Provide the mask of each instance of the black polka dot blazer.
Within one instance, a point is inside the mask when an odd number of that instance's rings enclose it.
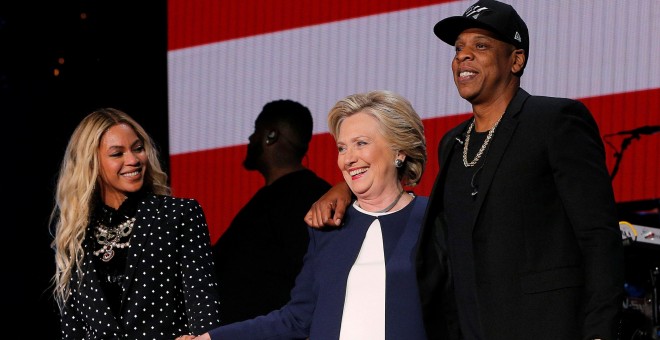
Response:
[[[92,255],[95,238],[89,228],[83,245],[85,257],[82,265],[83,275],[82,283],[74,273],[71,284],[72,292],[62,312],[61,327],[63,339],[172,339],[182,334],[201,334],[219,325],[219,303],[207,223],[201,207],[196,200],[148,194],[138,205],[134,227],[126,262],[126,276],[122,288],[122,305],[120,315],[113,316],[109,305],[105,299],[93,263]]]

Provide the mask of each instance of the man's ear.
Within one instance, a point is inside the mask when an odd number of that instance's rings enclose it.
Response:
[[[275,130],[269,130],[266,135],[266,144],[271,144],[277,141],[278,136],[278,132]]]
[[[517,49],[513,51],[513,55],[514,61],[511,70],[513,74],[518,74],[523,68],[525,64],[526,58],[525,54],[524,49]]]

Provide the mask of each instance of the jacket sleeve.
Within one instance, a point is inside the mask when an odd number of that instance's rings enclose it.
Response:
[[[60,324],[62,339],[84,339],[87,333],[86,324],[83,319],[83,317],[79,311],[77,304],[77,281],[72,279],[71,288],[72,290],[70,295],[66,301],[61,313]]]
[[[219,327],[209,332],[212,340],[234,339],[251,340],[267,339],[272,340],[284,340],[304,338],[308,337],[314,311],[317,306],[317,296],[314,290],[314,266],[316,250],[315,232],[308,227],[310,236],[308,249],[303,261],[303,266],[296,279],[295,285],[291,292],[291,300],[282,308],[252,319],[234,323]]]
[[[581,102],[571,101],[562,107],[561,112],[552,123],[548,151],[558,191],[577,239],[581,251],[585,282],[585,305],[583,310],[585,317],[582,333],[583,338],[588,339],[600,338],[605,339],[616,339],[619,313],[622,303],[624,277],[623,264],[623,248],[616,213],[615,201],[610,179],[606,165],[604,148],[597,125],[590,112]]]
[[[218,288],[212,254],[209,232],[204,212],[198,202],[192,199],[186,201],[188,210],[184,216],[180,228],[182,246],[181,261],[182,278],[186,312],[191,330],[195,334],[202,334],[219,325],[220,320]]]

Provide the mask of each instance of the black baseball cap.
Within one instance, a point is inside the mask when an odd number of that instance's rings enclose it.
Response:
[[[513,44],[517,48],[525,50],[526,60],[529,58],[529,36],[528,29],[525,23],[513,7],[508,4],[493,0],[481,0],[470,6],[461,16],[455,16],[446,18],[438,22],[434,27],[434,32],[441,40],[450,45],[454,46],[456,39],[460,33],[469,28],[483,28],[496,34],[500,40]]]

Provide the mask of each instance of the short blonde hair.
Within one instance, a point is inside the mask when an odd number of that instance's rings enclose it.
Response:
[[[369,92],[350,95],[336,103],[328,115],[328,125],[331,135],[336,139],[343,121],[348,117],[359,112],[364,112],[370,114],[377,119],[381,133],[389,143],[393,151],[402,151],[406,156],[403,166],[398,169],[398,178],[404,185],[413,186],[419,183],[425,167],[427,159],[426,143],[423,124],[421,119],[407,99],[396,93],[384,90],[376,90]]]

